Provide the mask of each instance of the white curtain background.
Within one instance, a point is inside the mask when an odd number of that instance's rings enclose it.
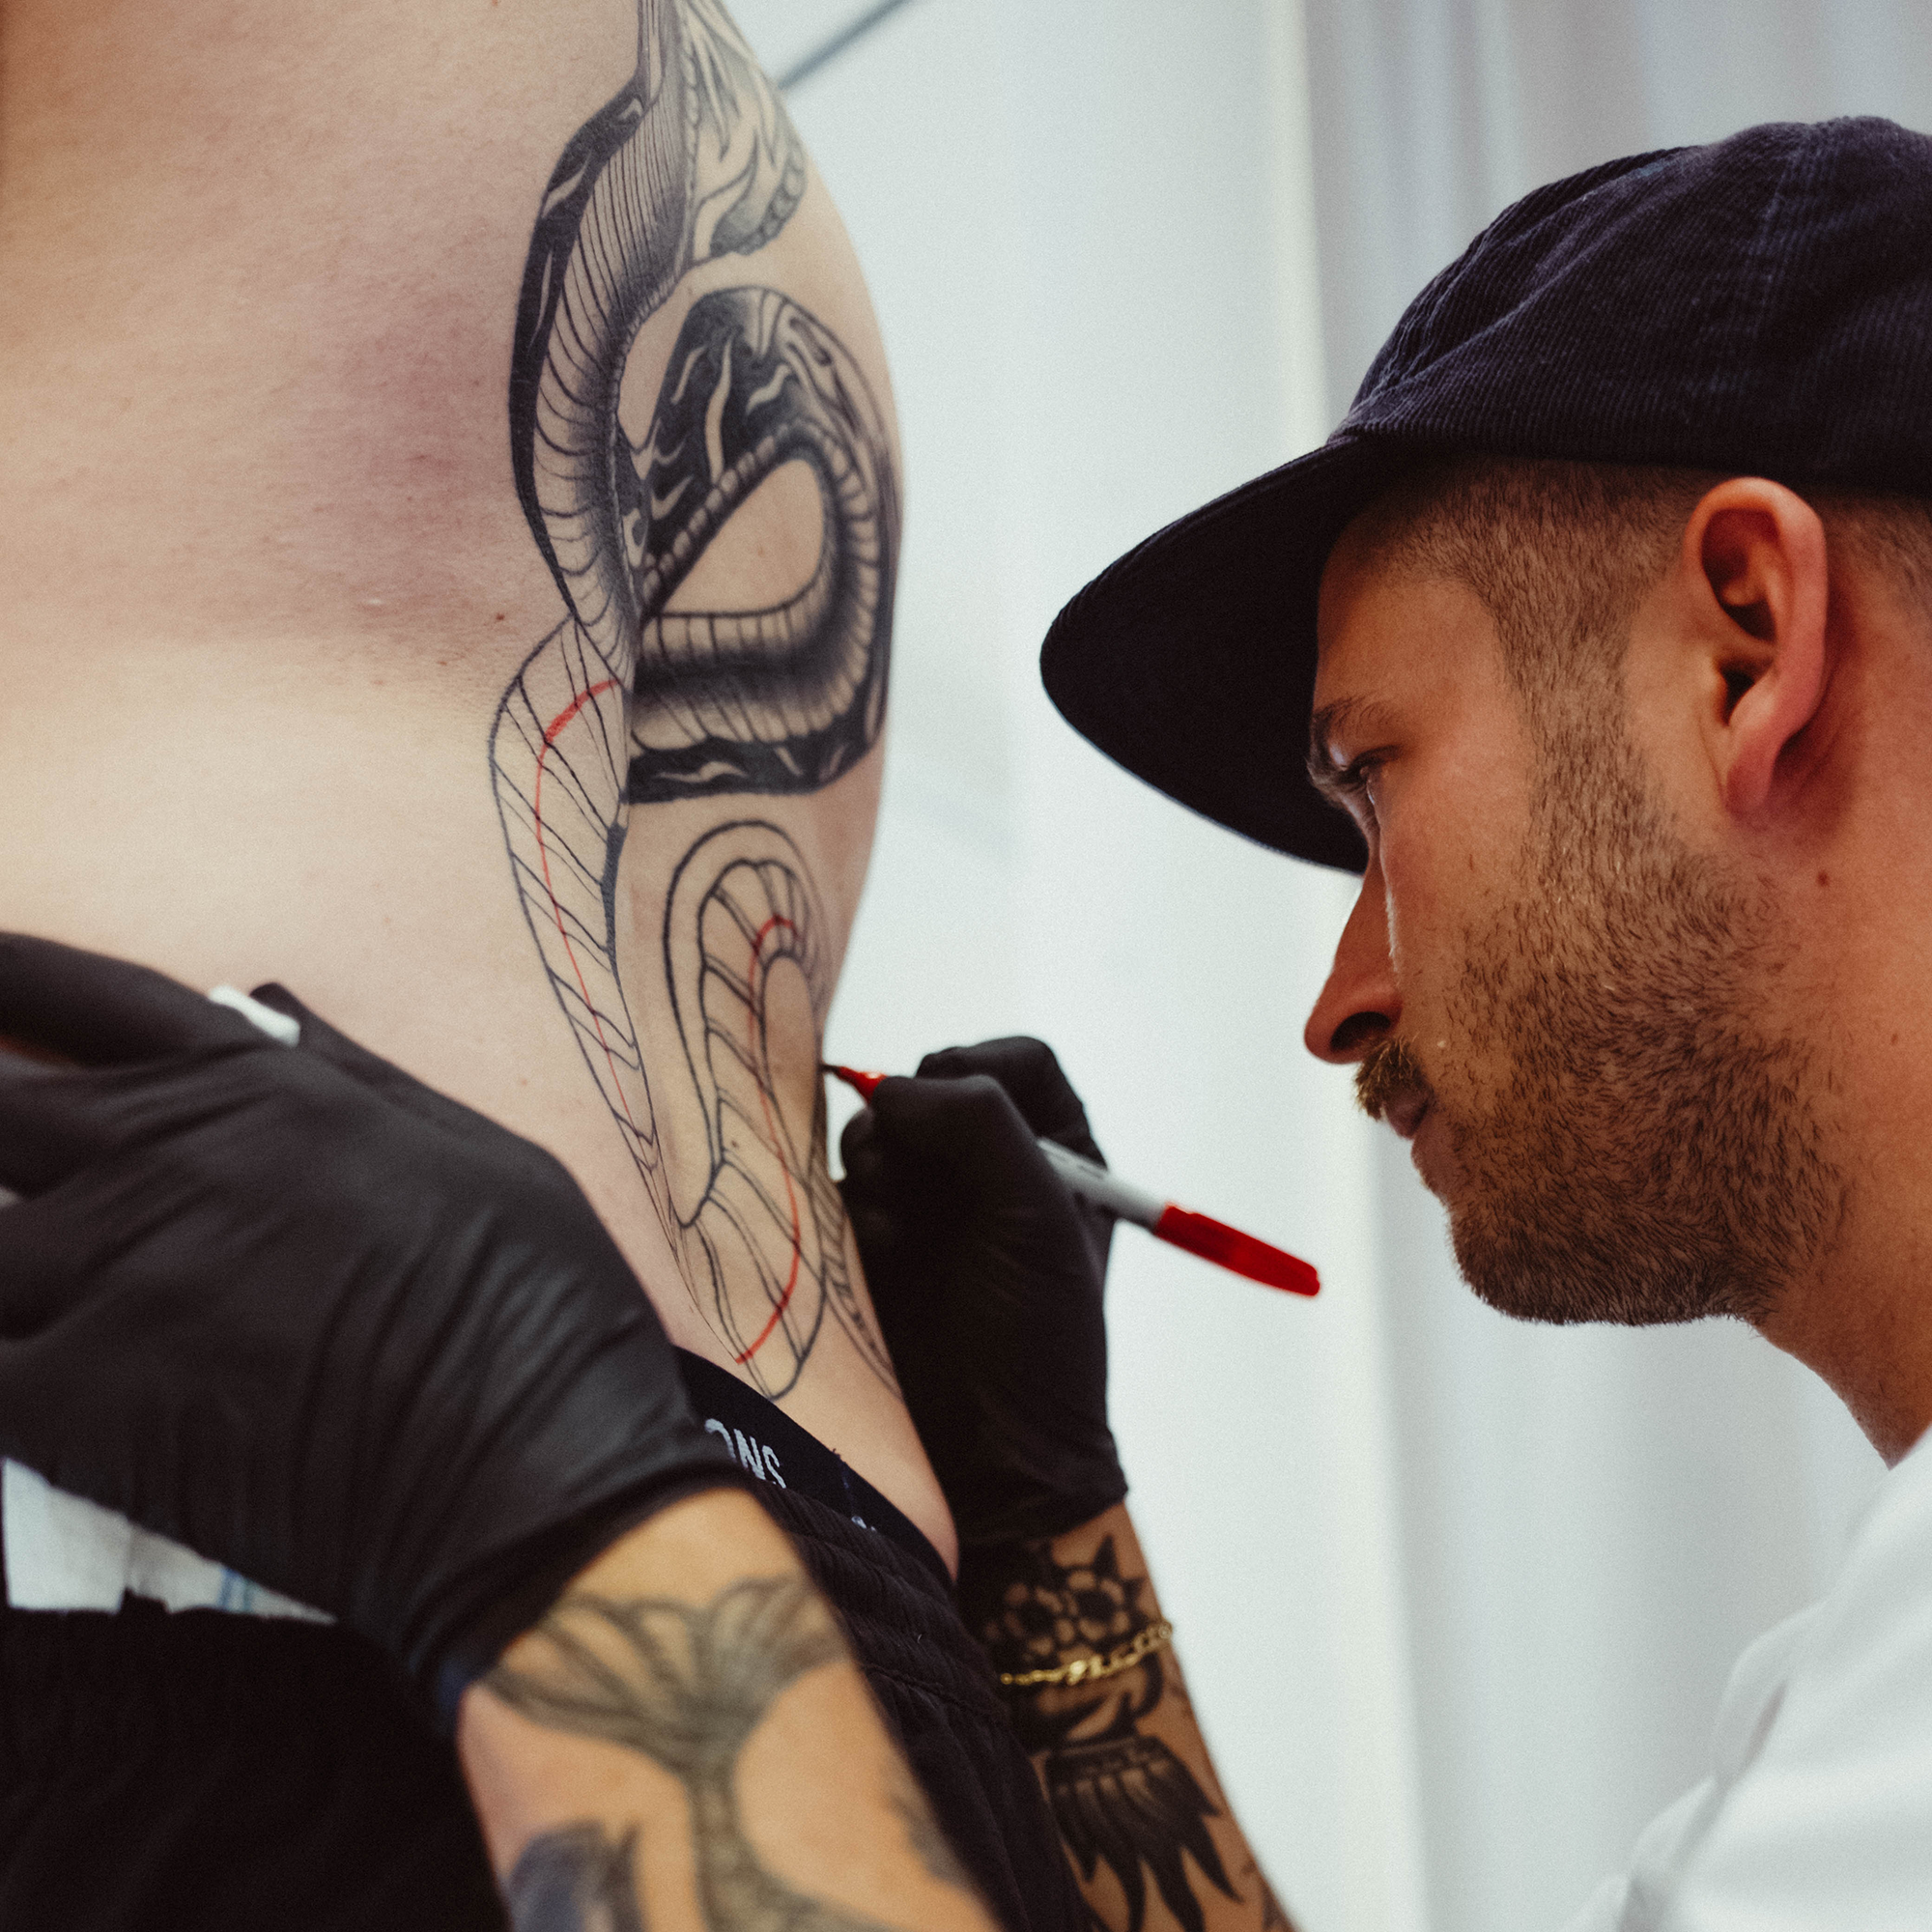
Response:
[[[1709,1721],[1735,1652],[1827,1581],[1880,1466],[1826,1390],[1743,1329],[1539,1331],[1492,1317],[1454,1277],[1440,1221],[1398,1146],[1352,1112],[1347,1077],[1305,1057],[1299,1034],[1349,902],[1349,883],[1258,850],[1170,807],[1077,741],[1039,693],[1035,657],[1052,614],[1095,570],[1174,515],[1321,440],[1406,299],[1501,207],[1535,184],[1632,150],[1717,137],[1758,120],[1871,111],[1932,128],[1932,11],[1886,0],[911,0],[792,91],[791,107],[854,237],[884,327],[905,441],[907,503],[885,802],[872,873],[829,1037],[835,1058],[901,1069],[935,1045],[1025,1030],[1055,1043],[1122,1173],[1304,1253],[1323,1269],[1321,1300],[1292,1303],[1122,1232],[1112,1287],[1115,1407],[1143,1531],[1232,1800],[1305,1932],[1535,1932],[1559,1925],[1655,1811],[1702,1774]],[[774,72],[867,11],[848,0],[737,0],[733,11]]]
[[[1640,1823],[1703,1771],[1708,1723],[1731,1660],[1749,1637],[1818,1592],[1837,1567],[1851,1526],[1882,1469],[1837,1403],[1808,1373],[1735,1324],[1646,1333],[1538,1331],[1497,1319],[1459,1287],[1445,1254],[1439,1215],[1394,1147],[1379,1141],[1372,1153],[1397,1462],[1430,1924],[1443,1932],[1555,1925],[1597,1872],[1616,1865]],[[1870,112],[1932,129],[1932,8],[1896,0],[1309,0],[1307,29],[1330,421],[1411,296],[1498,211],[1533,186],[1624,153],[1719,138],[1756,122]]]

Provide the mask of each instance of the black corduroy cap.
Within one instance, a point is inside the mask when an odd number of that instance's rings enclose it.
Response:
[[[1076,595],[1055,620],[1041,652],[1042,680],[1064,717],[1107,754],[1173,798],[1263,844],[1356,872],[1366,860],[1355,827],[1310,787],[1303,769],[1316,666],[1316,602],[1322,566],[1345,526],[1404,473],[1447,454],[1675,466],[1763,475],[1791,485],[1932,496],[1932,139],[1881,119],[1754,127],[1720,143],[1625,157],[1539,189],[1505,212],[1411,303],[1328,443],[1214,501],[1147,539]]]

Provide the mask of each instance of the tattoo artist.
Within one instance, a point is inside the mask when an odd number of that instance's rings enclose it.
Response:
[[[1719,143],[1627,156],[1541,188],[1505,212],[1411,303],[1330,440],[1140,544],[1067,605],[1042,650],[1044,682],[1069,721],[1127,768],[1209,818],[1279,851],[1358,872],[1362,884],[1304,1038],[1402,1138],[1446,1212],[1460,1272],[1489,1305],[1520,1320],[1643,1325],[1741,1319],[1833,1388],[1890,1469],[1825,1597],[1759,1638],[1740,1659],[1719,1708],[1707,1776],[1640,1833],[1629,1870],[1605,1879],[1569,1932],[1932,1925],[1932,1177],[1926,916],[1932,913],[1932,137],[1873,117],[1750,128]]]
[[[1,937],[0,1122],[6,1271],[0,1282],[0,1454],[349,1626],[385,1654],[454,1737],[513,1925],[840,1931],[991,1925],[877,1716],[833,1619],[731,1459],[696,1425],[653,1310],[568,1174],[549,1155],[357,1047],[279,986],[257,988],[256,1003],[299,1027],[296,1046],[152,971],[24,936]],[[1037,1131],[1096,1156],[1079,1102],[1038,1042],[1008,1040],[929,1057],[918,1078],[887,1081],[846,1134],[851,1209],[914,1414],[948,1490],[969,1555],[961,1586],[1100,1923],[1212,1929],[1287,1925],[1218,1794],[1127,1517],[1105,1407],[1105,1218],[1075,1204],[1034,1143]]]

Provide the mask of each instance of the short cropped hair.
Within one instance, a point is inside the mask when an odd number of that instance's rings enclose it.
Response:
[[[1465,457],[1435,462],[1405,478],[1365,512],[1356,538],[1372,565],[1393,573],[1446,578],[1468,584],[1496,622],[1505,675],[1532,707],[1621,672],[1635,609],[1667,569],[1694,505],[1727,472],[1676,468]],[[1825,522],[1828,543],[1887,576],[1932,627],[1932,502],[1917,497],[1802,492]]]

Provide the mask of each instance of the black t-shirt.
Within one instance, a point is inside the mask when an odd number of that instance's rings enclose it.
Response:
[[[131,1598],[118,1613],[0,1610],[0,1929],[38,1932],[501,1932],[505,1921],[455,1758],[380,1652],[335,1626],[163,1607]],[[858,1662],[959,1858],[1009,1932],[1080,1932],[1086,1918],[1038,1784],[1002,1706],[983,1654],[962,1626],[942,1565],[918,1531],[828,1450],[733,1378],[686,1369],[699,1415],[742,1438],[768,1484],[761,1493],[845,1625]]]

